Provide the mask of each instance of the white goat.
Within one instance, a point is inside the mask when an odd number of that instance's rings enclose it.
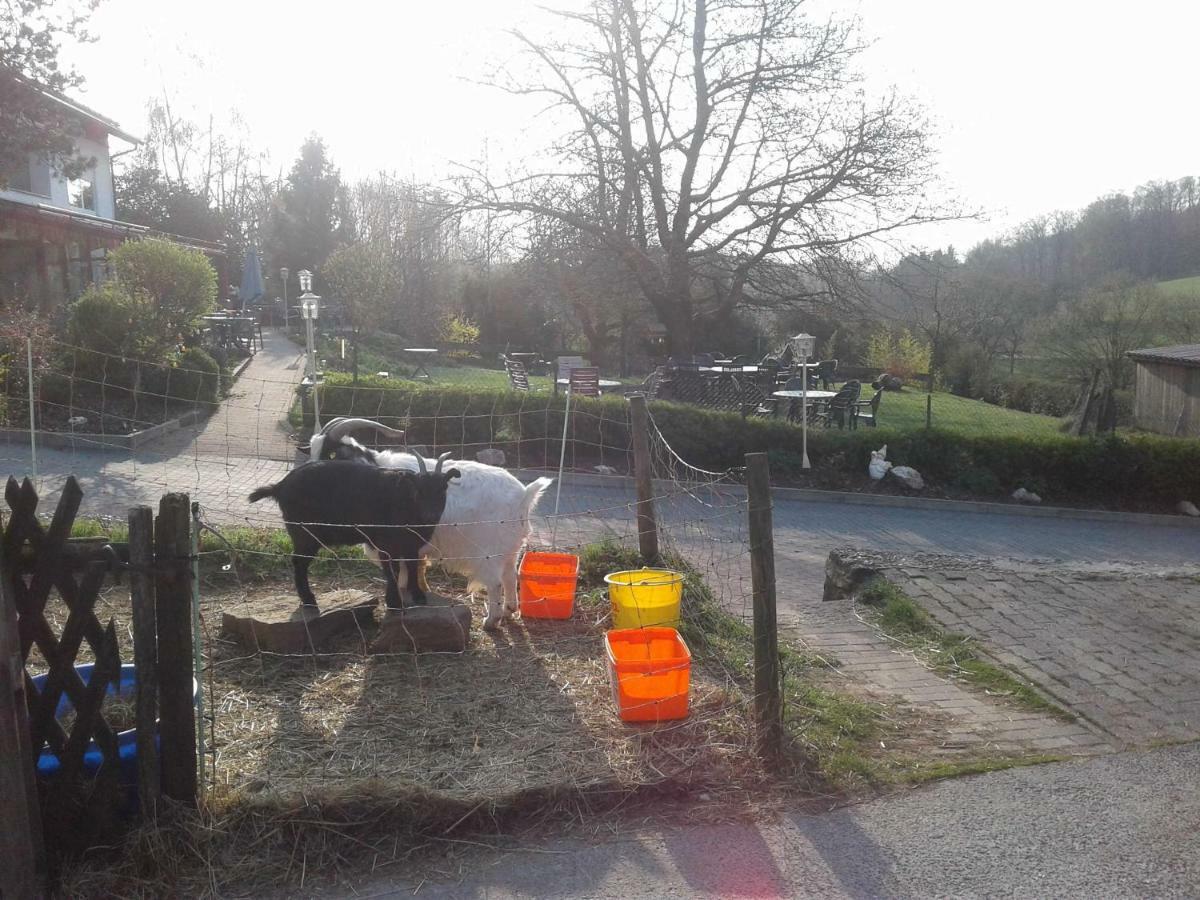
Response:
[[[487,591],[487,616],[483,626],[492,630],[519,608],[517,559],[532,530],[530,517],[553,478],[540,477],[527,486],[504,469],[469,460],[448,463],[461,474],[448,487],[444,512],[429,541],[429,556],[440,559],[445,569],[467,577],[470,591]],[[376,451],[367,448],[346,434],[350,429],[370,427],[395,438],[404,434],[366,419],[336,419],[311,439],[310,452],[313,459],[344,459],[416,472],[421,470],[416,455],[406,451]],[[407,576],[401,568],[399,589],[407,588]],[[425,460],[431,469],[438,461]]]

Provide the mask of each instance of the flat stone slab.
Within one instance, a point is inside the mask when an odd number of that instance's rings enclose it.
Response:
[[[374,628],[374,614],[379,600],[362,590],[338,590],[319,595],[317,608],[301,605],[294,594],[277,596],[255,601],[243,616],[237,609],[222,611],[222,632],[237,640],[249,649],[277,653],[301,653],[319,649],[334,638],[349,633],[359,633]]]
[[[404,652],[464,652],[469,642],[472,614],[470,607],[435,594],[428,594],[429,604],[424,606],[410,606],[401,611],[389,610],[385,615],[377,638],[370,647],[371,653]]]

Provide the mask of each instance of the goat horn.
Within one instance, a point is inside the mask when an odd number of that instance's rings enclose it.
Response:
[[[438,457],[434,472],[434,474],[440,474],[444,463],[451,455],[451,451],[446,451]]]
[[[333,420],[325,426],[322,432],[330,441],[335,442],[351,431],[360,428],[370,428],[388,437],[400,439],[404,438],[404,431],[394,429],[370,419],[341,417]]]
[[[420,474],[428,474],[427,467],[423,455],[419,453],[413,453],[416,459]]]

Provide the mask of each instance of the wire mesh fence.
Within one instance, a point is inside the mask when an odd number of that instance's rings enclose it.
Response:
[[[295,652],[276,652],[232,638],[222,627],[224,615],[263,619],[297,608],[289,543],[279,510],[247,501],[252,488],[277,481],[308,458],[297,450],[306,412],[295,391],[304,368],[299,347],[271,333],[227,392],[216,391],[204,370],[152,366],[58,344],[35,379],[35,414],[42,429],[61,429],[39,448],[44,495],[53,500],[59,473],[75,472],[84,488],[83,513],[123,519],[127,508],[177,490],[198,502],[201,647],[207,789],[221,796],[343,789],[349,784],[386,783],[392,791],[422,791],[464,800],[555,788],[625,792],[647,785],[682,782],[730,792],[763,776],[754,760],[746,626],[750,597],[745,497],[735,471],[709,471],[687,464],[654,426],[649,437],[664,566],[683,576],[678,628],[690,651],[690,708],[686,718],[641,726],[626,724],[617,714],[604,637],[613,623],[604,575],[639,568],[636,497],[630,480],[587,477],[597,466],[622,474],[632,471],[629,407],[621,396],[577,403],[567,412],[550,388],[515,397],[488,391],[450,405],[437,392],[373,383],[326,387],[328,414],[367,416],[406,430],[408,445],[470,461],[482,447],[504,450],[509,468],[540,468],[557,463],[565,424],[567,485],[555,510],[555,492],[547,492],[530,516],[528,548],[577,554],[581,562],[573,617],[560,621],[520,618],[488,631],[478,569],[498,552],[489,537],[524,525],[482,503],[453,523],[466,542],[427,575],[432,592],[473,612],[470,639],[463,653],[411,653],[377,647],[386,613],[377,607],[339,636]],[[336,605],[339,591],[380,596],[384,575],[356,545],[323,550],[311,573],[320,604]],[[20,438],[4,447],[15,471],[28,463]],[[517,606],[515,571],[506,570],[499,593]],[[21,391],[9,384],[9,421],[15,425]],[[153,442],[123,440],[158,427]],[[115,597],[115,619],[128,612]]]

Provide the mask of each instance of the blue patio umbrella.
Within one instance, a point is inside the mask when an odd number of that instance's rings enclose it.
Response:
[[[243,270],[242,278],[238,294],[243,312],[248,305],[260,300],[264,294],[264,285],[260,262],[255,248],[251,245],[247,250]]]

